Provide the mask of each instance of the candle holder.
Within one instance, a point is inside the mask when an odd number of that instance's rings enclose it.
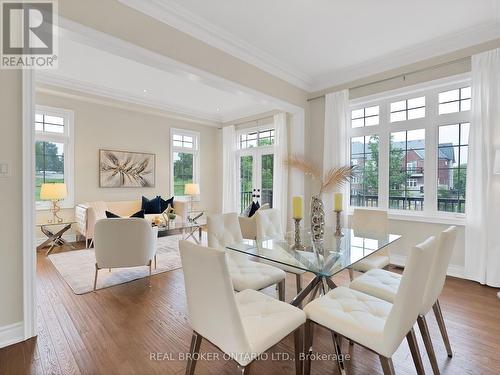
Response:
[[[342,233],[341,224],[341,214],[342,210],[335,210],[336,216],[336,227],[335,236],[338,237],[342,237],[345,235]]]
[[[294,218],[295,225],[294,240],[294,244],[292,247],[293,250],[297,250],[301,251],[305,250],[305,246],[302,244],[300,232],[300,225],[301,219],[299,218]]]

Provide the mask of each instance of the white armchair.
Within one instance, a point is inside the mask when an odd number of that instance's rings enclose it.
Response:
[[[332,332],[337,358],[341,358],[339,338],[344,337],[363,346],[379,355],[384,374],[395,374],[391,357],[406,336],[418,374],[423,374],[424,371],[413,326],[417,320],[423,301],[426,284],[430,273],[429,265],[432,261],[436,247],[437,240],[432,237],[411,250],[402,278],[401,283],[393,304],[383,300],[347,287],[339,287],[332,290],[322,297],[308,304],[304,309],[307,316],[305,347],[307,351],[312,346],[312,333],[313,323],[326,328]],[[310,361],[306,357],[305,370],[306,375],[310,373]],[[338,364],[341,373],[345,373],[344,363],[339,359]]]
[[[452,358],[452,352],[450,343],[438,299],[444,286],[447,271],[455,243],[456,237],[456,227],[452,226],[442,232],[439,238],[437,249],[434,254],[432,262],[428,265],[431,270],[426,286],[423,303],[417,322],[423,338],[434,373],[439,373],[439,369],[435,355],[425,315],[433,308],[434,312],[447,352],[448,356]],[[401,275],[391,272],[378,269],[374,269],[357,278],[350,284],[350,288],[366,293],[389,302],[393,303],[397,295],[401,282]]]
[[[256,219],[256,212],[252,217],[242,216],[241,214],[238,218],[243,238],[246,239],[255,240],[257,236]],[[271,208],[267,202],[266,204],[262,205],[257,212]]]
[[[290,334],[294,332],[295,344],[295,366],[297,375],[302,373],[302,362],[299,357],[302,350],[301,327],[305,321],[305,315],[303,311],[286,303],[274,299],[262,293],[250,289],[234,294],[231,278],[228,270],[225,252],[217,249],[203,247],[187,241],[180,241],[179,244],[184,276],[189,320],[193,330],[190,354],[185,374],[194,375],[197,356],[199,352],[202,339],[206,339],[226,354],[242,368],[244,374],[248,374],[252,361]]]
[[[146,220],[139,218],[116,218],[112,219],[100,219],[95,225],[95,253],[96,259],[95,268],[94,291],[97,289],[98,270],[103,269],[143,266],[149,266],[149,277],[151,277],[151,272],[152,262],[155,256],[156,250],[157,235],[156,228],[152,228],[150,224]]]
[[[355,234],[364,235],[374,235],[387,233],[388,229],[388,218],[387,211],[382,210],[364,209],[354,209],[353,215],[351,221],[352,228]],[[390,263],[390,255],[387,247],[372,255],[371,255],[366,258],[361,260],[353,265],[349,270],[350,279],[353,280],[353,270],[361,272],[366,272],[372,269],[379,269],[387,267]]]
[[[228,266],[234,289],[240,291],[247,289],[261,290],[275,284],[278,284],[279,300],[285,300],[285,272],[278,268],[272,266],[251,261],[246,255],[232,251],[227,252],[228,260]],[[222,215],[211,215],[207,217],[208,240],[208,246],[212,248],[217,248],[225,251],[226,246],[240,242],[243,240],[236,212]]]
[[[260,210],[255,214],[256,218],[256,235],[257,241],[262,241],[268,239],[283,239],[284,235],[281,224],[281,215],[279,210],[275,209],[269,209],[265,210]],[[264,260],[260,260],[260,262],[274,265],[286,272],[294,274],[296,278],[296,285],[297,295],[302,289],[302,275],[306,272],[300,269],[274,262]],[[304,257],[308,255],[304,253]],[[315,254],[311,253],[309,254],[313,255]]]

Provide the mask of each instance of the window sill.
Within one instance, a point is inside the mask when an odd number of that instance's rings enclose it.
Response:
[[[424,213],[418,212],[407,212],[395,210],[388,210],[388,220],[396,220],[414,222],[430,223],[434,224],[455,225],[466,226],[466,215],[464,214],[444,213],[432,215]],[[350,207],[348,210],[349,216],[352,216],[354,208]],[[358,207],[360,208],[369,210],[372,209],[376,210],[380,208]]]
[[[37,203],[39,202],[35,202],[35,211],[50,211],[50,210],[52,207],[52,205],[42,204]],[[61,210],[70,209],[74,209],[76,205],[72,204],[61,204],[60,206]]]
[[[388,210],[388,216],[389,220],[396,220],[416,222],[431,223],[435,224],[456,225],[465,226],[466,222],[466,216],[463,214],[442,214],[432,215],[426,214],[408,213],[404,213],[392,210]]]

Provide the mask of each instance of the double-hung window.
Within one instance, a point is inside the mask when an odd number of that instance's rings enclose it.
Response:
[[[200,139],[199,133],[191,131],[178,129],[171,129],[171,158],[172,162],[171,169],[171,190],[176,197],[183,196],[185,195],[185,185],[189,183],[199,183],[199,137]]]
[[[348,128],[348,149],[351,164],[356,166],[356,175],[350,185],[350,207],[377,207],[395,212],[428,216],[448,216],[459,217],[465,213],[465,193],[471,100],[470,77],[464,76],[441,80],[415,86],[411,89],[399,90],[351,101],[349,113],[350,122]]]
[[[36,208],[41,210],[49,208],[49,202],[40,200],[40,192],[42,184],[47,183],[65,183],[68,191],[68,197],[60,204],[64,208],[70,208],[74,206],[74,137],[73,112],[66,110],[56,108],[41,106],[36,106],[35,113],[35,196]]]

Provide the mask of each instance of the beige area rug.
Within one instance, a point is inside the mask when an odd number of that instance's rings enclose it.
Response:
[[[48,256],[54,266],[74,292],[76,294],[84,294],[92,291],[93,287],[95,271],[95,253],[94,249],[85,249],[52,254]],[[178,242],[183,236],[179,235],[158,238],[157,261],[157,268],[153,270],[153,275],[181,268],[181,261],[178,248]],[[112,273],[105,269],[100,270],[98,276],[97,289],[101,289],[121,284],[146,277],[148,277],[149,271],[147,266],[142,267],[124,268],[112,269]]]

